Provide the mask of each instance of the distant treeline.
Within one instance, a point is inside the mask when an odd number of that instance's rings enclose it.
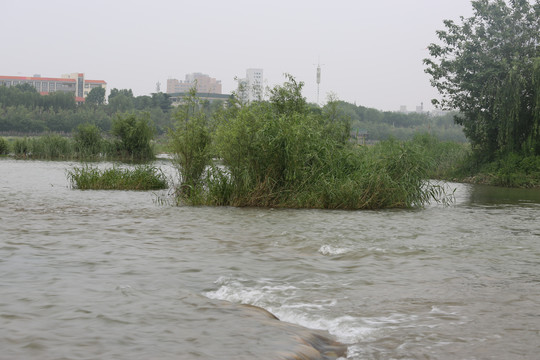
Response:
[[[72,94],[57,92],[42,96],[31,86],[25,84],[11,87],[0,86],[0,133],[7,135],[35,134],[51,132],[60,133],[72,133],[80,124],[93,124],[103,131],[108,132],[116,114],[130,113],[134,114],[147,113],[157,135],[164,134],[173,124],[174,111],[169,95],[161,92],[150,95],[134,96],[131,89],[112,89],[105,103],[105,93],[97,94],[91,92],[85,104],[77,106]],[[428,132],[442,140],[449,141],[466,142],[461,126],[455,124],[451,113],[441,116],[431,116],[426,113],[413,113],[383,112],[378,110],[331,99],[323,108],[311,103],[310,109],[314,112],[331,112],[333,117],[349,122],[352,136],[364,141],[376,141],[394,138],[401,140],[411,139],[415,134]],[[212,102],[201,100],[205,113],[212,114],[221,110],[228,105],[220,101]]]
[[[342,101],[338,101],[339,110],[341,115],[349,119],[353,136],[365,136],[367,140],[385,140],[390,138],[394,138],[400,140],[409,140],[419,133],[429,133],[443,141],[467,142],[462,126],[455,124],[454,119],[455,113],[449,112],[440,116],[434,116],[429,113],[406,113],[383,111],[347,103]]]
[[[19,135],[51,132],[60,133],[71,133],[81,124],[92,124],[106,132],[110,130],[115,115],[128,112],[133,113],[143,112],[148,113],[156,133],[160,134],[166,131],[170,124],[171,101],[168,95],[163,93],[156,93],[149,96],[133,96],[132,90],[124,90],[112,89],[106,105],[104,100],[90,101],[77,107],[73,93],[54,92],[47,95],[41,95],[31,86],[26,84],[9,87],[0,86],[0,132],[7,134],[11,133]]]

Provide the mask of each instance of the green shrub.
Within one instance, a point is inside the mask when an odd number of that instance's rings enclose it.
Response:
[[[123,157],[139,160],[145,160],[152,159],[154,155],[151,144],[151,141],[153,137],[153,126],[151,126],[149,116],[146,112],[142,117],[134,114],[125,113],[127,114],[117,114],[112,123],[111,132],[118,140],[118,144],[117,148]]]
[[[490,184],[495,185],[509,187],[531,187],[540,186],[540,156],[533,156],[523,157],[522,155],[515,153],[508,153],[495,161],[483,167],[482,171],[491,174],[489,181]]]
[[[96,156],[103,152],[102,149],[102,138],[100,129],[95,125],[87,123],[78,126],[74,133],[73,137],[75,150],[79,155],[79,157],[89,157]]]

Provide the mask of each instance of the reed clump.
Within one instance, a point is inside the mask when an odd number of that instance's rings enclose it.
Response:
[[[216,118],[206,122],[215,126],[206,130],[211,139],[203,143],[188,142],[186,134],[202,125],[199,115],[182,119],[182,129],[170,134],[173,140],[184,153],[190,153],[192,158],[207,159],[203,173],[199,164],[196,178],[183,166],[178,167],[183,182],[177,187],[176,196],[177,202],[182,204],[303,208],[351,209],[373,209],[421,206],[431,199],[440,199],[445,190],[428,182],[429,172],[434,166],[431,159],[418,144],[388,141],[369,147],[358,147],[348,141],[349,128],[347,119],[336,115],[312,111],[301,94],[303,84],[288,75],[288,81],[270,91],[270,100],[254,102],[250,104],[233,103]],[[204,155],[209,153],[222,162],[219,166]],[[174,153],[178,158],[182,158],[180,153]]]
[[[84,190],[156,190],[168,188],[168,183],[166,177],[160,169],[146,165],[140,165],[133,168],[121,168],[115,167],[107,169],[101,169],[87,165],[80,167],[75,167],[67,172],[67,176],[73,188]]]
[[[9,154],[10,151],[10,147],[8,141],[2,137],[0,137],[0,155],[5,155]]]

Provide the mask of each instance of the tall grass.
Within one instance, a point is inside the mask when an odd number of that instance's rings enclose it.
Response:
[[[10,151],[10,147],[8,141],[6,140],[2,137],[0,137],[0,155],[5,155],[9,153]]]
[[[214,205],[254,206],[298,208],[356,209],[402,208],[421,206],[433,199],[443,199],[445,195],[442,187],[431,185],[426,181],[431,166],[430,159],[410,143],[402,143],[395,141],[386,141],[371,147],[365,147],[344,149],[336,148],[327,153],[319,153],[319,157],[309,166],[295,172],[287,168],[285,172],[294,172],[296,177],[281,182],[275,178],[270,170],[263,176],[253,175],[248,171],[243,171],[239,182],[227,168],[212,167],[206,178],[207,188],[206,197],[200,194],[190,201]]]
[[[13,150],[16,157],[17,157],[52,160],[50,159],[72,159],[74,152],[74,147],[71,139],[55,134],[48,134],[43,136],[34,138],[26,138],[28,137],[14,139]]]
[[[84,190],[92,189],[95,190],[152,190],[165,189],[169,186],[166,177],[159,169],[149,166],[137,166],[133,169],[115,167],[102,170],[96,167],[86,165],[81,167],[75,167],[71,170],[67,172],[67,176],[73,188]]]
[[[415,146],[419,147],[421,152],[427,157],[431,159],[431,166],[429,172],[429,178],[440,179],[455,180],[463,176],[464,167],[466,163],[471,155],[471,151],[470,144],[462,143],[458,143],[450,141],[440,141],[434,136],[427,133],[415,135],[411,142]]]

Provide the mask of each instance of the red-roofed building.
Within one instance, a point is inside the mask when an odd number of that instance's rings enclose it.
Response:
[[[102,80],[86,80],[83,73],[72,73],[70,74],[65,74],[60,78],[42,77],[39,75],[34,75],[33,77],[17,76],[0,76],[0,86],[13,86],[25,84],[29,84],[34,87],[40,94],[45,95],[51,92],[60,91],[73,93],[78,103],[84,102],[85,98],[92,89],[96,87],[101,87],[106,89],[106,82]]]

